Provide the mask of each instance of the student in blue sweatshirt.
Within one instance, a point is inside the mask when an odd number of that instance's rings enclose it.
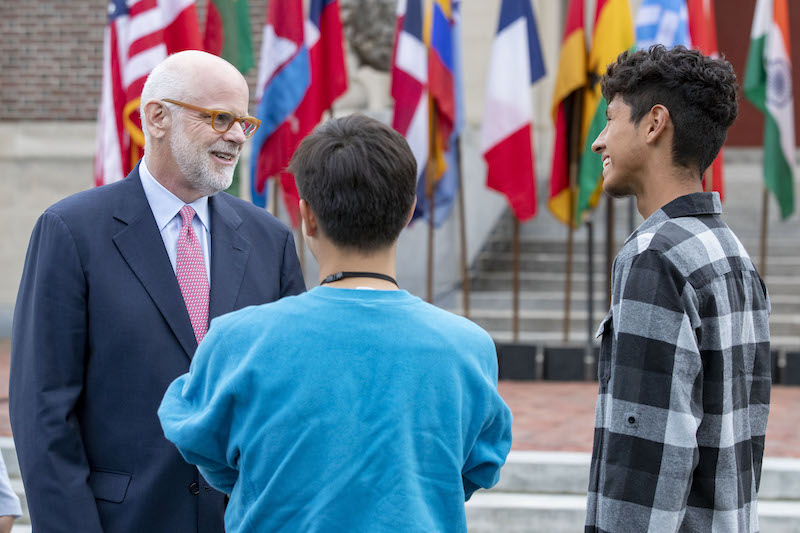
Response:
[[[511,446],[511,413],[497,392],[497,360],[492,338],[475,323],[437,308],[400,289],[394,279],[397,240],[415,208],[416,162],[403,136],[375,120],[355,114],[326,122],[302,142],[289,165],[300,191],[300,212],[305,239],[320,266],[320,286],[306,293],[261,306],[250,307],[215,319],[192,361],[190,371],[171,384],[158,412],[166,436],[214,487],[231,495],[225,518],[227,532],[466,532],[464,503],[476,489],[493,487]]]

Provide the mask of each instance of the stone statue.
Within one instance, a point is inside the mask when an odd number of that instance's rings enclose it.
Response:
[[[358,61],[360,66],[365,65],[382,72],[386,72],[390,70],[396,18],[395,12],[397,0],[340,0],[342,20],[346,37],[351,51]]]

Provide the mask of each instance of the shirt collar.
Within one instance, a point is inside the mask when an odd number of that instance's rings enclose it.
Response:
[[[661,209],[668,218],[675,218],[691,216],[710,215],[720,215],[722,211],[720,198],[718,192],[699,192],[678,197],[661,208]]]
[[[142,159],[139,166],[139,172],[144,191],[160,232],[172,219],[176,217],[185,203],[156,180],[148,169],[144,159]],[[189,204],[195,211],[204,228],[210,233],[208,197],[204,196]]]
[[[656,211],[646,220],[626,239],[626,243],[639,234],[646,233],[648,229],[673,218],[707,215],[718,215],[722,214],[721,200],[718,192],[699,192],[681,196],[668,203]]]

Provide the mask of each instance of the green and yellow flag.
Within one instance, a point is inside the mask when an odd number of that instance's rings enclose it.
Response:
[[[205,50],[223,58],[235,66],[244,75],[254,64],[254,55],[250,28],[249,7],[249,2],[245,0],[210,0],[207,9],[206,25],[203,45]],[[241,197],[241,190],[240,167],[237,165],[231,186],[225,192]]]
[[[597,5],[588,64],[589,82],[584,97],[582,134],[583,146],[578,175],[578,196],[576,210],[576,225],[581,223],[585,211],[595,206],[601,193],[602,173],[602,161],[599,155],[592,152],[591,145],[605,126],[607,103],[601,94],[600,79],[605,73],[608,65],[615,61],[620,53],[633,47],[635,43],[633,25],[628,0],[598,0]]]

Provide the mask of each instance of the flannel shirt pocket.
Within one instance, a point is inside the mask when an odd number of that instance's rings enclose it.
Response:
[[[610,378],[611,363],[613,339],[613,315],[610,310],[599,327],[596,336],[597,338],[601,338],[601,345],[599,353],[599,357],[597,366],[598,374],[598,379],[602,389],[606,386]]]

